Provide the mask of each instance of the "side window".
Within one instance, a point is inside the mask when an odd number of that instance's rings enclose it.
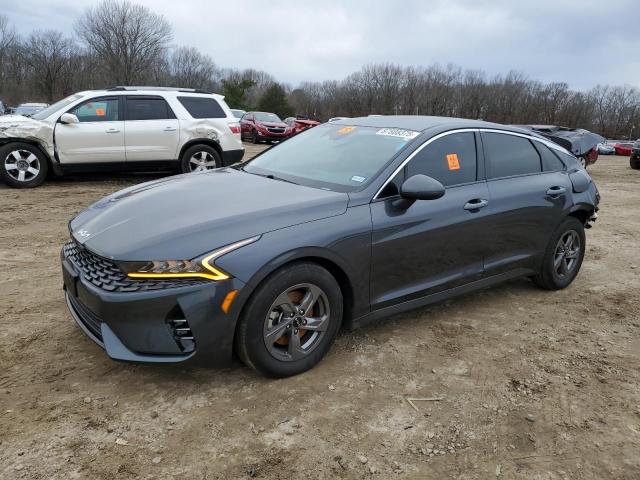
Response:
[[[497,178],[518,175],[523,175],[541,172],[541,163],[540,156],[537,151],[529,140],[525,138],[507,134],[493,133],[482,133],[483,143],[489,159],[488,178]]]
[[[147,120],[170,119],[176,119],[175,115],[166,102],[163,97],[143,97],[129,96],[126,101],[127,105],[127,120]]]
[[[197,119],[208,118],[226,118],[226,114],[218,102],[214,98],[200,97],[177,97],[180,102],[192,117]]]
[[[451,186],[475,181],[477,177],[477,158],[475,138],[474,133],[470,132],[450,134],[436,140],[421,150],[406,166],[406,177],[422,174],[435,178],[445,186]]]
[[[545,145],[539,142],[533,142],[540,155],[542,160],[542,170],[546,172],[562,171],[566,169],[565,166],[555,153]]]
[[[120,119],[119,112],[119,100],[116,98],[98,98],[96,99],[92,99],[78,106],[70,112],[76,115],[80,122],[92,122],[117,121]]]

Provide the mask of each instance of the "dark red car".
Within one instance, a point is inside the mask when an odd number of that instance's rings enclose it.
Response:
[[[252,112],[244,113],[240,121],[241,129],[241,139],[249,139],[254,143],[280,141],[288,137],[288,126],[276,114],[265,112]]]
[[[320,122],[306,118],[294,117],[289,117],[284,120],[288,127],[289,136],[292,136],[302,131],[320,124]]]
[[[614,144],[615,152],[616,150],[616,155],[625,156],[630,156],[632,151],[633,143],[631,142],[624,142],[622,143],[618,143]]]

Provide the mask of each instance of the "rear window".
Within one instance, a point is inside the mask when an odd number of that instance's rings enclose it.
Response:
[[[175,116],[165,100],[161,97],[148,97],[132,96],[127,98],[127,120],[148,120],[171,119],[175,119]]]
[[[192,117],[200,119],[203,118],[226,118],[226,114],[218,102],[214,98],[196,97],[177,97],[180,102]]]
[[[565,166],[555,153],[550,150],[547,146],[542,144],[538,142],[533,142],[539,152],[542,160],[543,171],[547,172],[560,171],[565,170]]]
[[[525,138],[507,134],[491,133],[483,133],[482,136],[484,146],[489,158],[489,178],[496,178],[537,173],[541,173],[541,161],[540,156],[537,151],[529,140]]]

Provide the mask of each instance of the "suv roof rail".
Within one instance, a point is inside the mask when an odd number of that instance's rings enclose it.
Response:
[[[212,93],[202,89],[198,89],[178,87],[172,87],[150,86],[115,86],[104,89],[107,91],[131,91],[144,90],[167,91],[174,91],[188,93],[193,93],[210,94]]]

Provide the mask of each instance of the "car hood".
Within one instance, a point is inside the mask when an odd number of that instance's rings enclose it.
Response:
[[[20,115],[6,115],[0,117],[0,138],[19,138],[35,140],[47,146],[52,145],[53,127],[51,124]]]
[[[96,202],[71,221],[70,228],[74,239],[97,254],[110,259],[124,261],[169,260],[191,259],[220,247],[267,232],[344,213],[348,203],[348,194],[312,188],[250,174],[231,168],[225,168],[209,172],[185,174],[139,185],[117,192]]]

